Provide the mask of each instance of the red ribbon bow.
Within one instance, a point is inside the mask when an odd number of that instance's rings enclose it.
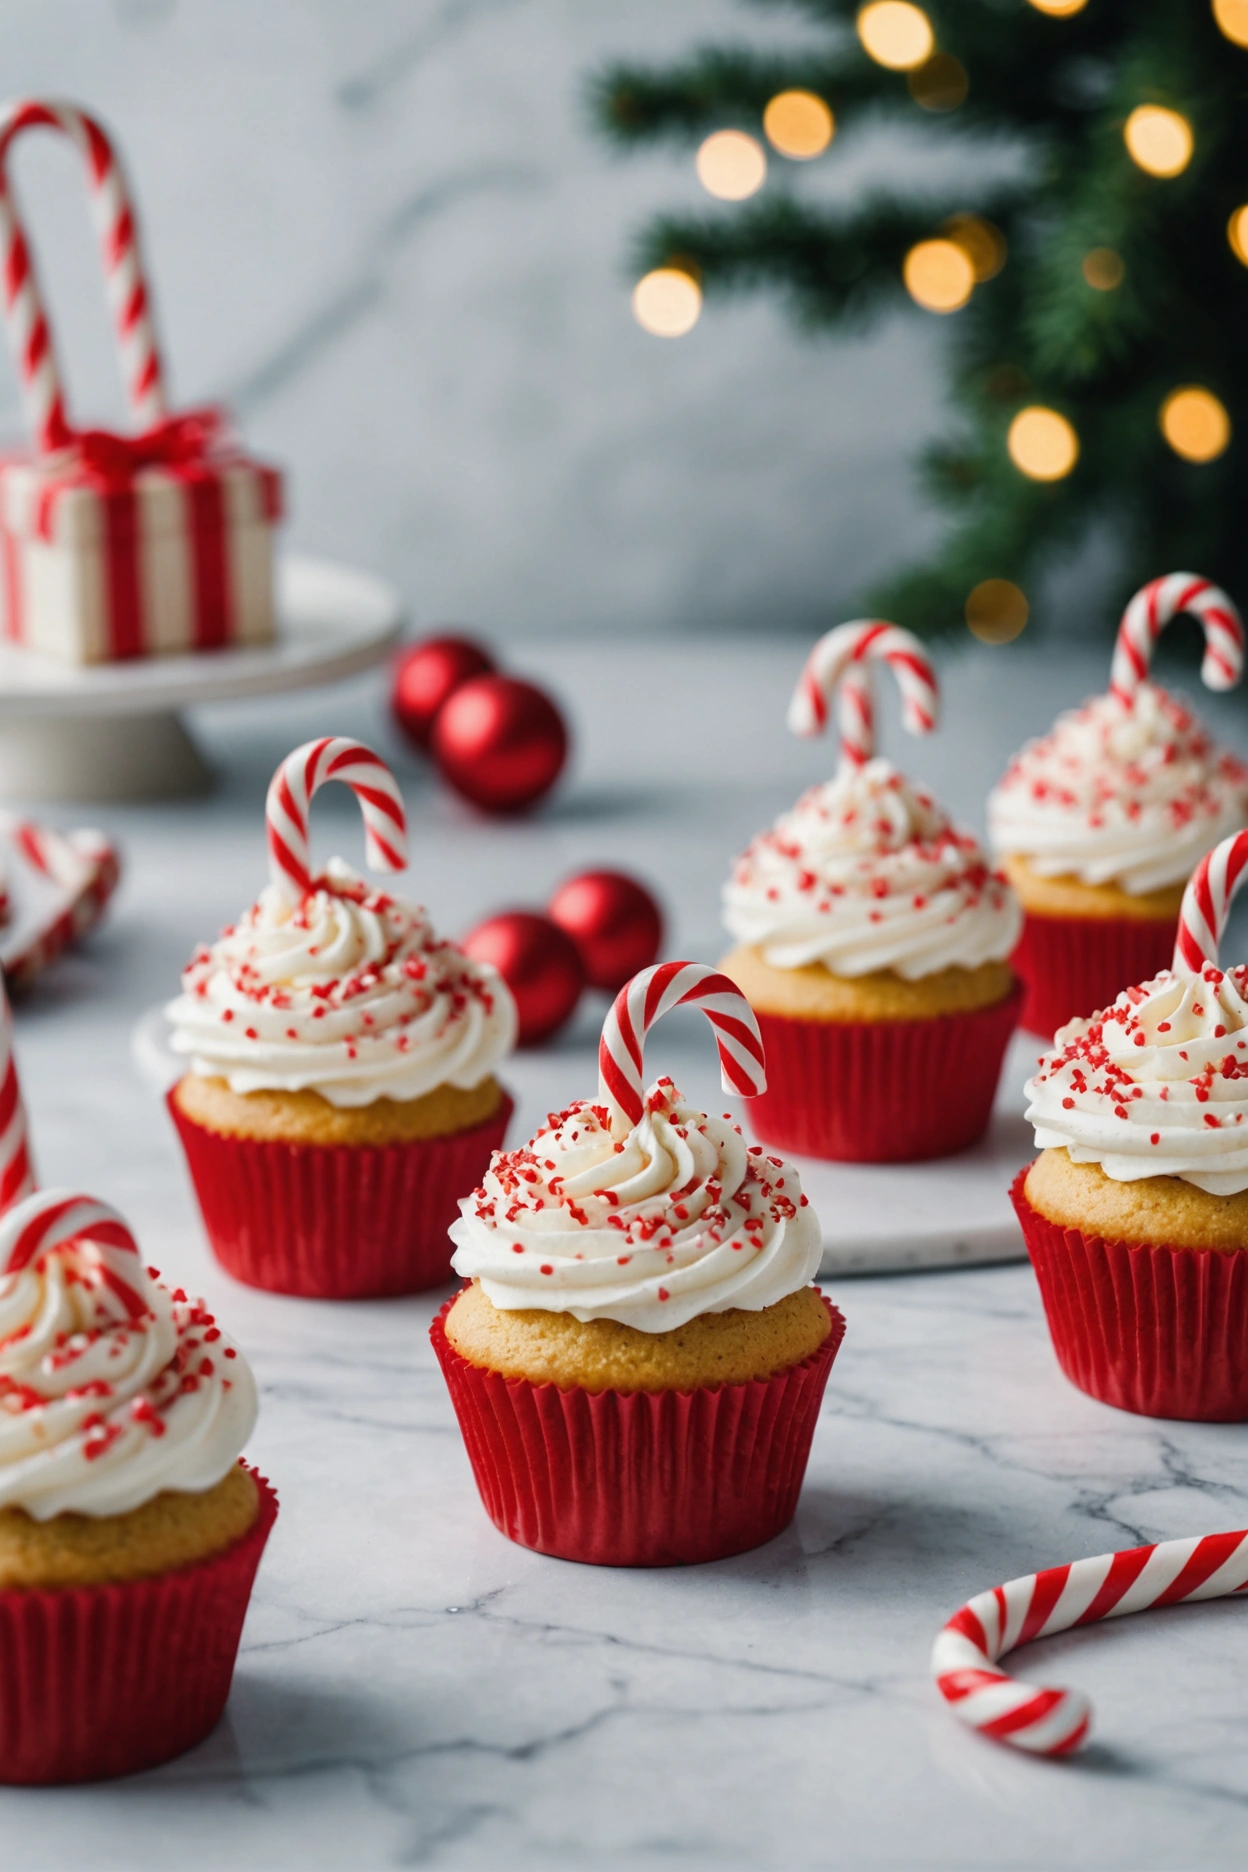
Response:
[[[231,436],[227,412],[215,406],[205,406],[177,414],[138,434],[123,434],[102,429],[75,431],[68,438],[63,455],[67,466],[85,471],[111,489],[127,487],[141,469],[152,467],[192,467],[219,453]]]

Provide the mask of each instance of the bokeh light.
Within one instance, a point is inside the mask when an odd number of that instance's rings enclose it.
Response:
[[[1228,412],[1219,398],[1203,386],[1191,385],[1176,389],[1164,400],[1159,417],[1162,433],[1172,449],[1184,459],[1194,463],[1204,463],[1214,460],[1224,452],[1231,438],[1231,424]]]
[[[1213,12],[1216,23],[1225,36],[1234,43],[1242,47],[1248,47],[1248,0],[1213,0]]]
[[[965,251],[952,239],[935,239],[918,243],[907,253],[903,266],[903,280],[912,298],[924,309],[942,314],[957,311],[969,301],[975,284],[974,269]]]
[[[863,47],[873,60],[891,70],[910,70],[922,65],[935,50],[935,35],[926,13],[908,0],[872,0],[857,15],[857,31]]]
[[[1043,406],[1031,406],[1017,413],[1008,430],[1007,447],[1010,458],[1016,467],[1029,478],[1042,481],[1055,481],[1063,478],[1073,470],[1079,456],[1079,440],[1071,423],[1057,411]]]
[[[1037,10],[1052,17],[1067,18],[1079,13],[1087,5],[1087,0],[1030,0],[1030,4]]]
[[[1029,602],[1019,586],[1005,579],[991,578],[976,585],[967,597],[965,608],[966,623],[973,635],[981,641],[991,644],[1003,644],[1015,640],[1026,626],[1029,616]]]
[[[941,232],[963,250],[971,264],[976,284],[982,283],[996,276],[1005,265],[1008,250],[1004,235],[994,224],[977,215],[966,213],[952,216],[943,224]]]
[[[822,98],[808,91],[790,90],[774,96],[765,107],[763,125],[766,136],[779,153],[792,160],[805,161],[819,156],[830,144],[836,130],[832,112]]]
[[[1193,150],[1193,136],[1188,120],[1178,112],[1163,106],[1143,105],[1131,111],[1124,126],[1124,137],[1129,154],[1138,167],[1155,176],[1165,178],[1177,176],[1189,165]]]
[[[699,148],[695,160],[698,177],[707,191],[718,199],[739,201],[754,195],[762,186],[766,177],[766,157],[761,145],[751,136],[737,130],[722,130],[709,135]]]
[[[1248,204],[1244,204],[1233,211],[1227,226],[1227,235],[1232,251],[1242,264],[1248,265]]]
[[[675,267],[664,267],[649,272],[635,286],[632,297],[633,313],[639,324],[652,335],[671,338],[683,336],[696,324],[701,311],[702,295],[698,284],[689,273]]]
[[[1108,247],[1095,247],[1085,254],[1081,263],[1081,271],[1084,279],[1089,286],[1099,291],[1113,291],[1120,285],[1125,275],[1125,268],[1122,258],[1115,250]]]
[[[907,86],[914,101],[927,110],[940,112],[956,109],[966,98],[969,86],[968,73],[959,60],[945,52],[936,52],[922,64],[907,73]]]

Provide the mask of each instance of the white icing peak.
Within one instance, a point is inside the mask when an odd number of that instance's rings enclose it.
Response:
[[[617,1137],[608,1106],[584,1101],[552,1116],[527,1147],[495,1155],[482,1187],[460,1203],[461,1215],[450,1231],[456,1249],[452,1264],[464,1278],[478,1278],[490,1303],[504,1310],[536,1308],[572,1314],[577,1320],[612,1319],[646,1332],[672,1331],[697,1316],[738,1308],[758,1312],[811,1282],[821,1258],[821,1233],[793,1167],[746,1144],[731,1121],[711,1118],[688,1105],[670,1079],[662,1078],[650,1089],[639,1124]]]
[[[1248,766],[1217,747],[1191,708],[1154,683],[1144,682],[1128,705],[1106,693],[1059,717],[1048,735],[1028,743],[1017,755],[988,802],[990,837],[997,853],[1024,855],[1032,869],[1044,876],[1072,875],[1091,885],[1114,883],[1136,895],[1161,889],[1185,880],[1204,852],[1248,818]]]
[[[1009,957],[1021,931],[1021,909],[1007,880],[991,868],[974,836],[955,828],[943,808],[883,758],[843,769],[831,782],[812,788],[738,859],[724,893],[724,922],[737,940],[759,946],[767,963],[782,969],[819,963],[848,978],[888,967],[910,980],[956,965],[970,968]]]
[[[182,977],[182,994],[165,1010],[174,1027],[172,1049],[188,1057],[195,1074],[225,1078],[233,1092],[314,1090],[335,1106],[360,1107],[382,1097],[414,1099],[445,1083],[471,1089],[482,1082],[515,1046],[515,1004],[499,973],[435,936],[424,911],[374,888],[340,860],[332,860],[315,887],[296,902],[271,884],[252,908],[211,947],[198,950]]]
[[[81,1238],[49,1250],[19,1271],[0,1274],[0,1508],[19,1507],[39,1521],[64,1512],[103,1516],[127,1513],[167,1489],[199,1493],[217,1484],[237,1460],[256,1422],[257,1398],[251,1370],[202,1304],[165,1288],[132,1252]]]
[[[1073,1162],[1099,1164],[1107,1176],[1119,1182],[1170,1174],[1218,1196],[1248,1189],[1248,966],[1225,971],[1209,963],[1198,977],[1169,970],[1119,995],[1112,1008],[1064,1026],[1026,1089],[1038,1148],[1065,1146]]]

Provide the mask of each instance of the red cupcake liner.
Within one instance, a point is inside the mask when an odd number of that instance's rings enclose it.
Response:
[[[768,1091],[747,1101],[748,1121],[756,1137],[783,1151],[837,1161],[902,1162],[946,1156],[970,1147],[982,1136],[989,1123],[1005,1050],[1017,1020],[1022,990],[1017,987],[1004,1000],[986,1008],[913,1021],[854,1023],[805,1021],[756,1011],[766,1053]]]
[[[844,1317],[825,1300],[832,1331],[812,1358],[768,1380],[658,1393],[593,1392],[512,1378],[470,1364],[449,1343],[443,1322],[455,1298],[445,1303],[431,1325],[431,1339],[448,1385],[483,1505],[498,1529],[516,1543],[558,1558],[605,1566],[646,1567],[709,1562],[759,1546],[783,1531],[795,1513],[826,1381],[845,1332]]]
[[[1064,918],[1026,914],[1021,940],[1010,961],[1026,988],[1020,1025],[1048,1040],[1070,1020],[1109,1007],[1123,989],[1151,979],[1173,961],[1178,916],[1163,920]]]
[[[197,1563],[150,1579],[82,1588],[0,1592],[0,1784],[67,1784],[109,1778],[149,1769],[195,1746],[215,1727],[225,1708],[255,1574],[277,1514],[277,1497],[267,1481],[253,1470],[260,1492],[259,1514],[251,1529],[230,1547]]]
[[[1015,1179],[1011,1192],[1040,1288],[1055,1352],[1064,1373],[1075,1385],[1101,1401],[1145,1416],[1207,1422],[1248,1422],[1248,1252],[1125,1243],[1054,1225],[1031,1206],[1023,1191],[1029,1165]]]
[[[377,1147],[308,1145],[236,1137],[218,1133],[186,1117],[171,1092],[166,1100],[183,1145],[212,1249],[227,1271],[246,1284],[276,1292],[313,1298],[366,1299],[417,1293],[453,1279],[447,1230],[458,1214],[458,1202],[481,1182],[493,1152],[501,1146],[514,1105],[508,1095],[486,1123],[445,1137]]]

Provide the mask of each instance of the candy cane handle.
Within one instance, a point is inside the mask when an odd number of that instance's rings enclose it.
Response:
[[[1219,950],[1231,904],[1245,878],[1248,861],[1248,830],[1229,836],[1201,859],[1186,886],[1181,905],[1173,966],[1176,972],[1199,976],[1207,965],[1218,963]]]
[[[397,783],[381,758],[364,744],[342,737],[330,737],[304,744],[283,760],[270,785],[265,808],[272,881],[287,894],[298,898],[314,887],[310,853],[310,802],[320,787],[333,780],[346,784],[356,796],[364,820],[367,863],[379,872],[401,871],[407,864],[406,813]]]
[[[755,1015],[735,982],[707,965],[683,961],[656,964],[633,977],[619,993],[608,1014],[599,1046],[600,1090],[602,1098],[618,1114],[626,1131],[641,1121],[644,1111],[644,1044],[651,1026],[665,1013],[679,1005],[696,1005],[707,1017],[716,1036],[724,1090],[753,1097],[766,1090],[764,1048]]]
[[[38,452],[46,453],[64,446],[72,435],[48,320],[20,212],[9,179],[9,153],[14,140],[25,130],[42,127],[58,130],[69,138],[83,154],[128,399],[138,427],[149,428],[167,412],[163,373],[132,204],[120,160],[101,125],[74,105],[59,101],[19,100],[0,108],[0,243],[3,249],[5,320],[21,382],[24,405]]]
[[[14,1055],[12,1018],[6,990],[0,978],[0,1215],[34,1191],[35,1181],[29,1143],[27,1119]]]
[[[1093,1557],[1019,1578],[970,1600],[941,1631],[932,1653],[932,1669],[937,1685],[959,1718],[982,1734],[1029,1752],[1055,1756],[1074,1752],[1086,1738],[1091,1724],[1091,1705],[1079,1691],[1044,1688],[1013,1680],[999,1665],[999,1658],[1025,1643],[1088,1624],[1140,1611],[1236,1594],[1248,1588],[1248,1529],[1168,1542]]]
[[[860,620],[834,628],[817,642],[807,660],[790,703],[787,721],[791,732],[807,736],[822,732],[827,723],[830,700],[839,693],[837,709],[842,768],[857,768],[874,756],[875,743],[870,671],[872,663],[883,662],[892,670],[900,686],[904,727],[913,734],[929,733],[939,720],[939,687],[934,669],[920,642],[909,632],[881,620]]]
[[[1241,680],[1244,657],[1244,627],[1236,607],[1226,593],[1206,579],[1180,571],[1155,579],[1140,589],[1128,603],[1120,623],[1111,666],[1110,693],[1125,707],[1130,707],[1142,683],[1148,678],[1154,646],[1163,627],[1185,611],[1198,619],[1204,632],[1205,648],[1201,669],[1202,679],[1212,690],[1227,691]]]

